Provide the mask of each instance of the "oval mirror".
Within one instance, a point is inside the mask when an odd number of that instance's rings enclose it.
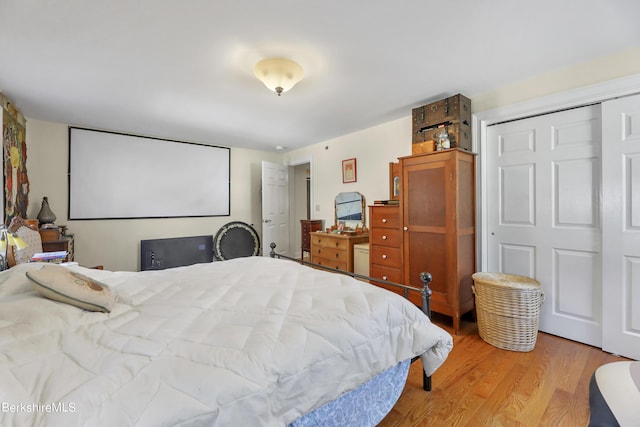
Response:
[[[337,224],[341,221],[365,222],[365,206],[364,197],[358,192],[344,192],[337,195],[335,199],[335,219]]]

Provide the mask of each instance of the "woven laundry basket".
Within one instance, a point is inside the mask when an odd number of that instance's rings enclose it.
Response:
[[[479,336],[486,342],[499,348],[507,350],[526,352],[533,350],[537,338],[539,314],[544,298],[539,282],[531,278],[503,273],[497,273],[480,272],[472,275],[474,282],[472,288],[475,295]]]

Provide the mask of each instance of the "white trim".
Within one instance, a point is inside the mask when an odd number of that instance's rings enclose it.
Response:
[[[314,180],[314,169],[313,156],[297,158],[289,161],[285,163],[289,166],[297,166],[303,164],[309,164],[310,169],[309,174],[312,184]],[[315,186],[311,185],[310,190],[310,209],[311,217],[313,220],[315,211],[314,208],[314,187]]]
[[[295,251],[290,251],[291,256],[296,257],[302,257],[303,254],[298,252],[301,248],[300,243],[296,238],[300,229],[300,224],[290,220],[295,217],[294,213],[295,209],[294,203],[291,202],[296,200],[293,196],[293,190],[294,180],[292,176],[293,167],[305,164],[309,164],[309,175],[313,183],[313,156],[311,156],[287,160],[283,162],[289,168],[289,198],[290,203],[289,207],[290,211],[289,237],[290,235],[289,244],[289,248],[295,248]],[[310,191],[310,208],[311,218],[313,218],[314,208],[313,210],[314,202],[314,186],[311,184]]]
[[[518,103],[476,113],[472,115],[473,139],[473,145],[477,152],[476,191],[476,200],[478,208],[476,212],[477,238],[477,261],[478,271],[487,271],[488,265],[487,256],[488,242],[487,209],[486,190],[487,172],[485,166],[486,162],[487,126],[501,122],[599,102],[619,97],[640,93],[640,73],[575,89],[525,101]]]

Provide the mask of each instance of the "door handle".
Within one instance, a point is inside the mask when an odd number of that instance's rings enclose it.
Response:
[[[263,219],[263,223],[268,223],[273,221],[269,219],[265,219],[264,221]]]

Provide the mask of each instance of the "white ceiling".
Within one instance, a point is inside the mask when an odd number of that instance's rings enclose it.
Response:
[[[272,150],[278,145],[294,149],[409,115],[412,108],[459,92],[470,97],[508,84],[640,45],[640,0],[453,0],[327,0],[315,1],[293,0],[100,0],[0,0],[0,89],[30,118],[142,135],[228,146]],[[279,98],[253,76],[253,66],[259,59],[280,55],[298,61],[306,71],[303,81]]]

